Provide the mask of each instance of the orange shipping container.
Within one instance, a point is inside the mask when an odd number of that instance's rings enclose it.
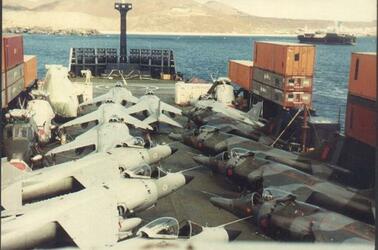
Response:
[[[4,35],[2,39],[2,63],[1,67],[3,72],[7,71],[20,64],[23,62],[24,51],[23,50],[23,36],[19,35]]]
[[[31,85],[37,78],[37,60],[36,56],[32,55],[25,55],[24,58],[24,87],[25,89],[31,86]]]
[[[376,53],[352,53],[352,57],[351,62],[349,80],[349,91],[354,95],[369,99],[374,101],[376,100],[377,82],[377,68]]]
[[[228,72],[228,76],[232,82],[233,82],[238,85],[242,88],[246,90],[252,90],[252,82],[253,76],[252,78],[253,68],[253,61],[243,60],[230,60],[229,63]]]
[[[354,139],[374,147],[377,145],[376,141],[377,123],[376,125],[377,118],[377,114],[374,109],[374,104],[370,105],[370,107],[361,103],[352,102],[349,96],[347,107],[345,125],[345,132],[346,136]]]
[[[259,68],[273,72],[285,76],[307,76],[312,77],[314,73],[315,57],[315,46],[307,44],[286,43],[274,42],[255,42],[254,49],[254,65]]]

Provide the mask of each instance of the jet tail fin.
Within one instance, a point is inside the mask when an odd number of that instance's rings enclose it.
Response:
[[[261,113],[262,115],[263,106],[263,102],[259,102],[255,104],[254,104],[252,108],[252,109],[247,112],[247,117],[252,120],[257,121],[259,120]]]

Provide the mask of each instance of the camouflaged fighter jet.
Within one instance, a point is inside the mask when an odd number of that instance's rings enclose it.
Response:
[[[31,203],[38,201],[65,194],[100,185],[105,181],[120,178],[120,176],[131,178],[135,177],[147,179],[151,177],[151,168],[149,165],[157,162],[169,156],[178,150],[168,145],[158,145],[149,149],[133,147],[134,148],[126,147],[115,148],[105,152],[91,154],[81,159],[67,162],[50,167],[26,173],[19,179],[2,190],[1,201],[2,207],[6,209],[16,209],[20,207],[24,204]]]
[[[245,220],[245,218],[228,223],[227,224],[215,227],[202,226],[189,220],[185,220],[179,223],[174,217],[163,217],[152,221],[138,230],[135,237],[126,240],[121,242],[114,247],[116,249],[135,249],[146,243],[154,244],[158,243],[163,244],[180,242],[185,241],[193,242],[194,241],[204,241],[202,240],[210,241],[225,242],[232,241],[238,237],[241,231],[225,229],[224,226],[237,222],[241,220]]]
[[[143,139],[138,137],[134,137],[130,134],[128,126],[122,120],[116,116],[112,116],[109,121],[105,123],[92,128],[86,132],[78,136],[72,141],[57,147],[47,152],[45,156],[53,155],[64,152],[72,150],[77,150],[84,147],[93,146],[95,147],[93,153],[98,152],[105,152],[111,149],[116,147],[120,147],[123,145],[131,147],[136,146],[144,146],[145,144]]]
[[[2,211],[1,245],[1,249],[26,249],[47,247],[60,239],[63,232],[81,249],[102,249],[107,246],[115,245],[120,240],[130,235],[129,231],[140,223],[141,219],[129,219],[136,212],[143,211],[154,206],[158,200],[170,194],[190,182],[194,178],[180,173],[169,173],[165,176],[158,179],[127,179],[117,178],[104,180],[98,185],[75,193],[28,205],[14,211]]]
[[[349,243],[374,244],[375,238],[375,230],[374,226],[358,221],[337,213],[328,211],[322,208],[296,200],[295,196],[276,189],[265,189],[262,195],[258,193],[254,193],[243,195],[239,198],[235,199],[229,199],[221,197],[211,197],[210,200],[213,205],[243,217],[252,215],[252,222],[265,234],[279,240],[315,242],[330,243],[334,242],[339,243]]]
[[[97,109],[97,110],[77,118],[61,125],[58,129],[64,129],[64,128],[76,125],[80,125],[84,126],[90,122],[98,122],[98,124],[102,124],[108,121],[115,115],[122,119],[126,124],[130,124],[134,126],[139,128],[152,130],[152,127],[145,122],[139,120],[129,115],[126,108],[119,104],[114,103],[110,100],[108,100]]]
[[[99,106],[106,101],[111,100],[112,100],[113,103],[120,104],[125,107],[128,103],[137,103],[139,100],[139,98],[135,97],[126,87],[122,82],[117,82],[115,86],[108,91],[108,93],[98,96],[94,98],[90,101],[82,103],[78,106],[80,107],[88,105],[96,104],[96,106]]]
[[[241,187],[254,192],[261,192],[263,188],[276,188],[294,194],[301,201],[313,204],[348,216],[368,223],[374,223],[375,217],[375,205],[374,201],[355,191],[320,179],[314,176],[310,175],[286,165],[271,161],[265,159],[265,155],[258,152],[254,152],[239,148],[233,148],[230,152],[226,151],[214,157],[208,157],[200,155],[192,157],[198,163],[207,166],[215,172],[225,175]]]
[[[198,127],[205,125],[212,126],[217,128],[221,131],[227,133],[236,135],[257,141],[259,141],[265,144],[272,144],[273,140],[263,135],[260,130],[262,128],[259,126],[252,126],[249,124],[236,120],[225,115],[221,113],[215,112],[210,109],[202,109],[194,108],[194,109],[182,111],[184,116],[188,117],[188,124],[191,120]]]
[[[255,141],[222,132],[217,128],[210,126],[201,126],[203,127],[186,132],[179,135],[171,133],[169,138],[176,140],[180,140],[185,144],[201,151],[206,154],[214,155],[233,148],[244,148],[249,150],[260,151],[264,154],[266,159],[287,165],[304,172],[327,180],[334,180],[340,182],[347,182],[352,175],[348,170],[313,159],[310,154],[298,154],[271,147]]]
[[[203,100],[199,100],[193,103],[194,108],[188,112],[193,112],[201,110],[209,110],[215,112],[220,113],[228,117],[245,123],[251,125],[255,127],[262,127],[265,125],[259,121],[260,114],[262,109],[262,103],[257,105],[248,112],[246,113],[231,107],[230,107],[223,103],[217,101],[213,99],[207,99]]]

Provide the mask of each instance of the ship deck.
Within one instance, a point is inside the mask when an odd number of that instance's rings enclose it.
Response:
[[[209,201],[210,193],[233,197],[238,194],[231,189],[230,183],[226,181],[223,177],[215,175],[210,171],[202,167],[187,172],[187,174],[195,177],[193,181],[184,187],[164,198],[159,201],[156,206],[137,215],[144,219],[144,224],[154,219],[165,216],[175,217],[179,221],[187,219],[202,225],[213,226],[218,226],[240,218],[224,210],[219,209],[213,206]],[[172,143],[179,149],[175,154],[161,162],[161,167],[167,171],[174,172],[185,170],[198,166],[192,159],[192,156],[201,153],[179,142],[174,142],[167,136],[171,132],[179,133],[183,130],[179,128],[174,128],[162,125],[159,134],[152,134],[151,137],[155,143]],[[173,105],[174,103],[175,86],[174,81],[144,80],[128,80],[128,89],[137,97],[144,95],[145,87],[153,86],[160,87],[155,93],[163,101]],[[270,239],[263,235],[258,233],[256,228],[250,221],[243,221],[227,226],[227,228],[243,231],[237,240],[250,240],[265,241]],[[94,88],[94,96],[106,93],[109,88],[115,84],[116,80],[94,78],[92,81]],[[66,132],[78,135],[83,132],[81,128],[76,128],[75,131],[68,131]],[[177,121],[184,125],[188,119],[182,117],[176,117]],[[57,163],[64,158],[57,158]],[[131,130],[132,134],[135,131]]]

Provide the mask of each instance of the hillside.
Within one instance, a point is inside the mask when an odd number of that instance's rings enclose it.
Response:
[[[301,20],[267,18],[252,16],[214,0],[203,3],[192,0],[177,0],[173,1],[161,0],[129,0],[133,5],[133,9],[128,15],[128,28],[129,32],[186,33],[218,33],[241,34],[293,34],[306,26],[310,30],[324,29],[334,25],[333,21]],[[114,8],[114,1],[104,0],[45,0],[39,1],[28,0],[17,3],[12,0],[3,0],[3,27],[48,27],[54,29],[95,29],[101,31],[117,32],[119,25],[119,17]],[[342,24],[346,31],[357,33],[375,33],[375,22],[354,22]]]

